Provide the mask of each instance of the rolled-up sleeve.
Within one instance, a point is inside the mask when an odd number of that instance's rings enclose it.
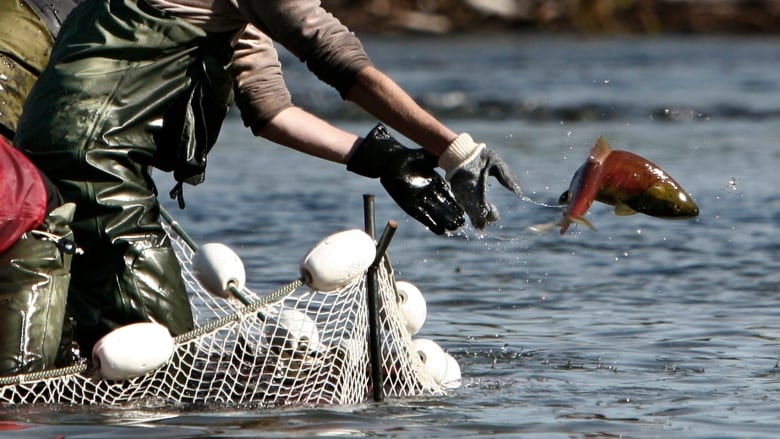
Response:
[[[358,38],[334,16],[322,8],[318,0],[237,0],[242,14],[256,24],[273,39],[299,58],[322,81],[332,86],[343,96],[353,86],[358,72],[372,64]]]
[[[236,104],[240,111],[244,124],[252,129],[256,133],[269,121],[281,111],[293,105],[290,94],[283,78],[281,65],[273,42],[269,37],[254,26],[248,25],[241,34],[235,47],[232,67],[234,74],[236,93]]]

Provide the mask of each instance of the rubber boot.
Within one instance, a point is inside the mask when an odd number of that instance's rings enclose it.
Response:
[[[165,325],[173,336],[189,331],[194,327],[191,307],[178,260],[167,235],[161,227],[155,197],[145,197],[149,204],[142,203],[143,197],[137,197],[136,190],[141,190],[137,180],[129,178],[124,181],[89,185],[94,191],[92,203],[82,203],[88,209],[97,209],[101,214],[86,212],[87,217],[73,222],[75,237],[86,253],[74,259],[68,303],[76,322],[76,339],[84,355],[89,358],[92,347],[99,338],[118,327],[137,322],[151,321]],[[136,204],[108,214],[108,207],[96,200],[111,198],[110,193]],[[97,167],[103,165],[110,167],[114,161],[96,159],[91,162]],[[96,158],[99,154],[94,149],[89,155]],[[95,230],[102,224],[107,224],[106,228]]]
[[[61,337],[69,284],[72,247],[63,251],[64,247],[55,242],[52,237],[42,236],[30,231],[0,256],[0,375],[11,375],[38,371],[54,367]],[[74,214],[75,204],[68,203],[50,212],[38,230],[69,240],[73,239],[69,225]]]

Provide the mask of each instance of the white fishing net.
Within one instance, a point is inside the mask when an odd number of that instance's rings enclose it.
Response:
[[[85,364],[39,373],[0,378],[0,404],[151,404],[249,405],[259,407],[308,405],[355,404],[377,396],[372,386],[369,341],[369,318],[367,303],[367,276],[361,276],[351,284],[332,292],[312,291],[298,279],[263,298],[243,288],[249,306],[234,298],[226,299],[209,294],[198,282],[192,270],[194,252],[191,242],[166,225],[181,263],[196,322],[196,330],[175,338],[175,349],[171,358],[160,368],[142,376],[123,381],[110,381],[100,378]],[[382,396],[403,397],[443,393],[445,389],[426,368],[414,345],[399,311],[392,268],[386,258],[377,271],[378,323],[381,356],[375,364],[381,365]]]

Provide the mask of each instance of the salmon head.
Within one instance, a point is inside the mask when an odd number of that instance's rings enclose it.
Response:
[[[604,138],[600,137],[592,149],[586,161],[574,174],[568,190],[561,195],[559,203],[567,205],[564,211],[560,232],[564,235],[571,223],[578,223],[594,228],[584,217],[594,200],[596,200],[601,187],[602,174],[604,170],[604,164],[611,153],[611,149]]]

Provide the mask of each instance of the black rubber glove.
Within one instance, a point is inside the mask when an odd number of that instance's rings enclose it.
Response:
[[[464,213],[451,192],[448,184],[442,176],[436,172],[437,158],[421,149],[409,149],[404,147],[391,136],[383,125],[379,124],[370,132],[357,148],[347,164],[347,169],[359,175],[371,178],[379,178],[382,185],[395,202],[408,214],[423,224],[436,234],[442,234],[446,231],[454,231],[465,223]]]

